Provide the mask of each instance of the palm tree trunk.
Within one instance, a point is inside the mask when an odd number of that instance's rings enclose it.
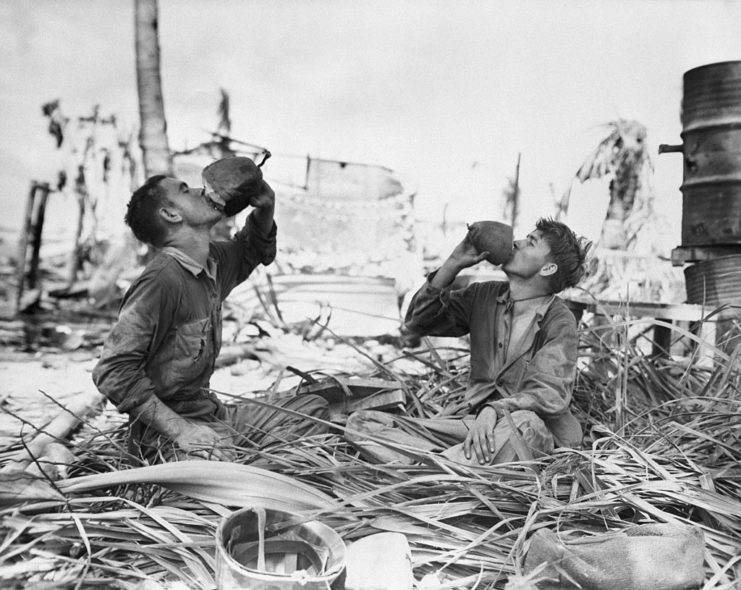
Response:
[[[624,226],[624,221],[626,216],[624,204],[620,197],[612,190],[610,190],[610,199],[605,218],[602,225],[600,243],[602,248],[624,250],[627,248],[627,238]]]
[[[637,192],[640,188],[640,181],[637,171],[631,166],[620,166],[610,183],[610,199],[602,229],[601,246],[610,249],[627,250],[629,238],[625,224],[633,209]]]
[[[140,117],[140,128],[139,141],[143,156],[144,170],[147,177],[157,174],[172,175],[172,160],[168,142],[160,73],[160,55],[158,37],[158,7],[157,0],[135,0],[135,34],[137,77]]]

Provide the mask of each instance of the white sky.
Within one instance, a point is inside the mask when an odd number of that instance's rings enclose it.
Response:
[[[215,126],[219,87],[229,90],[232,103],[233,135],[280,152],[382,164],[415,181],[419,216],[438,218],[447,202],[450,216],[464,219],[497,218],[499,197],[522,152],[520,184],[523,198],[523,230],[539,216],[553,214],[550,185],[559,196],[584,158],[602,136],[599,125],[619,117],[637,119],[648,127],[655,167],[654,184],[659,202],[677,229],[670,246],[679,245],[682,167],[680,154],[655,155],[658,143],[679,143],[682,76],[687,69],[713,62],[741,59],[741,2],[725,0],[559,0],[447,1],[399,0],[377,1],[323,0],[160,0],[160,36],[165,106],[172,147],[178,149],[201,142]],[[67,116],[88,113],[93,103],[133,124],[137,118],[132,0],[0,0],[0,155],[1,227],[18,227],[30,179],[54,179],[56,160],[40,106],[58,97]],[[577,231],[596,237],[608,198],[602,189],[578,191],[569,220]]]

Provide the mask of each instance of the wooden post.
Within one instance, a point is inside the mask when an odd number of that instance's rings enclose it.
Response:
[[[672,342],[672,331],[666,326],[657,325],[653,327],[652,356],[657,357],[670,357],[671,346]]]
[[[42,235],[45,216],[45,211],[50,189],[48,183],[37,184],[36,188],[39,194],[38,204],[36,208],[35,219],[33,223],[33,234],[32,253],[28,279],[29,287],[33,289],[37,287],[39,282],[39,271],[40,251],[42,240]]]
[[[37,187],[37,183],[33,181],[27,199],[23,226],[20,237],[16,259],[16,279],[17,283],[16,300],[16,311],[20,310],[19,309],[25,285],[26,257],[29,239],[33,226],[33,215],[35,196]]]
[[[82,236],[86,206],[86,199],[87,195],[86,187],[78,183],[75,190],[77,199],[78,209],[78,215],[74,241],[73,246],[68,263],[68,271],[67,288],[71,290],[77,278],[77,272],[80,266],[82,251]]]
[[[714,365],[716,346],[717,328],[717,321],[705,321],[701,320],[699,323],[699,337],[701,341],[697,346],[697,362],[700,367],[712,368]]]
[[[627,389],[629,368],[626,358],[622,355],[617,357],[619,362],[615,390],[615,432],[621,437],[623,433],[625,424],[625,413],[627,402]],[[628,340],[627,335],[628,329],[627,324],[624,327],[616,329],[613,334],[616,340],[614,350],[620,351],[624,351]],[[628,314],[622,317],[627,318]]]

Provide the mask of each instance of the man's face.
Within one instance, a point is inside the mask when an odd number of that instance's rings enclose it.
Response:
[[[541,231],[536,230],[523,239],[514,241],[513,246],[513,254],[511,258],[502,265],[502,269],[509,275],[518,276],[522,278],[530,278],[538,274],[543,267],[549,262],[550,248],[543,236]]]
[[[165,192],[167,198],[172,205],[171,209],[176,210],[180,215],[184,223],[193,226],[205,225],[210,227],[221,219],[223,215],[221,208],[211,200],[207,198],[203,189],[190,188],[186,183],[174,178],[166,178],[161,181],[160,186]]]

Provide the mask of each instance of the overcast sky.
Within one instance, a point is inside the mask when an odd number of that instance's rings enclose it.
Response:
[[[655,164],[654,184],[658,201],[676,225],[675,245],[679,245],[682,167],[679,154],[655,155],[658,143],[679,143],[682,76],[687,69],[714,62],[741,59],[741,2],[719,0],[506,1],[340,0],[160,0],[160,36],[165,105],[171,147],[180,149],[208,138],[205,130],[213,129],[220,86],[231,93],[234,136],[271,148],[275,153],[302,154],[379,164],[398,170],[417,187],[419,216],[439,216],[446,202],[451,216],[470,220],[497,217],[496,201],[514,170],[518,152],[522,154],[520,183],[523,197],[523,224],[552,211],[551,187],[559,195],[603,133],[599,125],[620,117],[638,120],[647,126]],[[67,115],[87,114],[94,103],[134,125],[137,118],[132,0],[0,0],[0,141],[3,226],[18,226],[30,179],[54,179],[56,160],[40,107],[46,101],[59,98]],[[601,190],[578,192],[570,221],[581,233],[596,233],[607,202]]]

